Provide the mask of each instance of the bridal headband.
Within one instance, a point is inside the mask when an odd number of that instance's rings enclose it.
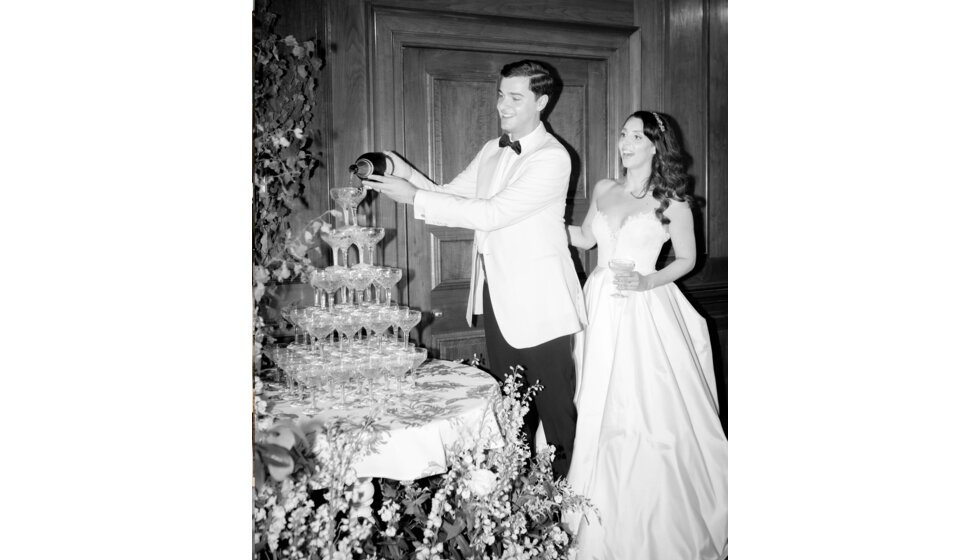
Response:
[[[661,132],[661,133],[665,134],[665,127],[663,121],[662,122],[660,115],[655,112],[652,113],[656,120],[658,125],[658,127]]]

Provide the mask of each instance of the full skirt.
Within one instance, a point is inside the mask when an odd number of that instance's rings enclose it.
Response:
[[[710,345],[706,323],[673,283],[643,292],[627,292],[627,298],[615,298],[609,269],[599,268],[590,277],[585,289],[590,325],[576,340],[576,362],[579,369],[577,430],[569,481],[574,489],[588,497],[597,508],[601,522],[594,515],[570,520],[578,529],[578,559],[723,560],[727,555],[727,440],[720,423]]]

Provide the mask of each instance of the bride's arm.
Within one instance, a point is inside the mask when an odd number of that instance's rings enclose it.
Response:
[[[581,249],[590,249],[595,245],[597,241],[592,231],[592,223],[594,219],[596,211],[597,201],[600,196],[607,191],[612,181],[606,180],[601,180],[595,186],[588,211],[584,220],[582,226],[578,226],[570,225],[566,226],[570,244]]]
[[[652,289],[673,282],[687,274],[694,268],[696,257],[696,244],[694,232],[693,215],[689,205],[685,202],[672,201],[664,214],[671,222],[666,226],[670,236],[675,257],[673,261],[662,269],[645,276],[646,289]]]

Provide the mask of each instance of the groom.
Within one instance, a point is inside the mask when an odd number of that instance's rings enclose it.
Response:
[[[472,269],[467,318],[472,327],[474,314],[483,314],[490,372],[501,381],[512,366],[522,365],[529,385],[539,381],[545,388],[537,394],[523,426],[532,450],[539,417],[548,443],[557,446],[553,466],[555,478],[567,475],[573,448],[577,413],[574,405],[575,371],[572,356],[572,336],[587,324],[584,298],[569,252],[563,216],[571,167],[568,151],[545,129],[540,117],[555,93],[555,78],[549,69],[537,61],[523,60],[505,65],[500,73],[496,108],[504,136],[488,141],[465,169],[447,185],[436,185],[392,152],[386,152],[394,163],[393,176],[372,176],[363,183],[398,202],[414,205],[414,217],[432,225],[474,229]]]

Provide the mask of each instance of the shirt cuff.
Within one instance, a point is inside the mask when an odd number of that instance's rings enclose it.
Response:
[[[427,192],[421,189],[416,191],[413,201],[413,206],[414,218],[420,220],[425,220],[425,205]]]

